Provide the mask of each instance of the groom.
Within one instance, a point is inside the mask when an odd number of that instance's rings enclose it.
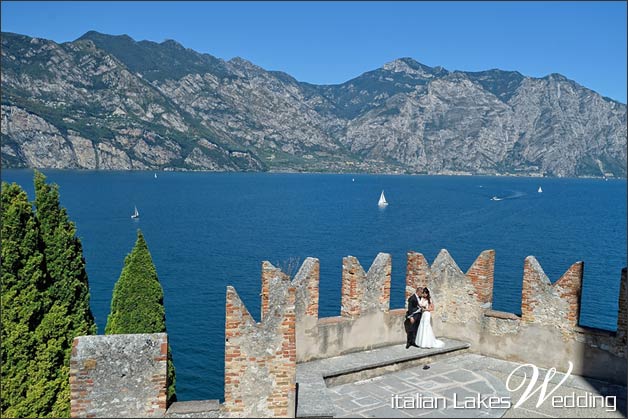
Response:
[[[418,328],[421,319],[422,311],[419,305],[419,296],[423,291],[423,287],[418,287],[413,295],[410,296],[407,302],[407,310],[404,325],[407,336],[406,350],[411,346],[417,346],[415,342]]]

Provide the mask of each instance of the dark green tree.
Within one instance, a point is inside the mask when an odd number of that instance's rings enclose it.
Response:
[[[150,253],[142,233],[138,230],[136,243],[130,254],[126,256],[123,269],[119,278],[114,287],[110,312],[104,334],[162,333],[166,331],[166,324],[165,309],[163,303],[163,291],[158,279],[157,272]],[[167,374],[168,384],[168,404],[176,400],[175,389],[175,372],[169,345],[168,350]]]
[[[54,280],[49,289],[49,295],[52,300],[65,302],[71,312],[67,314],[72,317],[73,323],[77,328],[87,333],[95,333],[96,329],[93,316],[90,309],[88,280],[83,253],[81,241],[76,235],[76,227],[69,219],[66,209],[60,206],[58,187],[56,184],[47,184],[45,176],[41,173],[35,170],[35,198],[36,214],[45,248],[46,265],[49,273]]]
[[[1,363],[2,396],[0,400],[2,417],[22,417],[43,416],[50,412],[50,402],[38,400],[37,394],[42,388],[35,389],[30,377],[42,374],[41,369],[46,367],[35,363],[37,343],[36,330],[41,322],[46,308],[40,296],[49,283],[45,270],[44,259],[37,221],[25,192],[16,184],[3,183],[1,188],[2,238],[1,255],[2,259],[1,294]]]
[[[39,346],[36,357],[37,362],[46,363],[57,366],[58,372],[53,376],[36,378],[45,384],[46,391],[40,397],[55,399],[52,411],[53,416],[70,416],[69,365],[72,342],[75,337],[96,333],[96,327],[89,303],[89,292],[88,281],[81,241],[76,235],[76,227],[69,219],[66,209],[60,206],[58,185],[46,183],[46,177],[40,172],[36,171],[34,176],[36,217],[38,221],[43,244],[46,268],[51,281],[43,296],[47,309],[37,333],[37,339]]]
[[[60,206],[57,186],[46,184],[44,175],[35,171],[35,213],[24,191],[18,185],[2,183],[2,416],[31,417],[68,417],[70,413],[69,364],[73,339],[77,336],[96,333],[96,329],[89,305],[89,290],[81,244],[76,235],[74,224],[69,221],[66,210]]]

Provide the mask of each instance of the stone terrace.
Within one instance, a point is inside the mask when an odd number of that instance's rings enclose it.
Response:
[[[564,375],[559,373],[548,382],[548,393],[556,389],[549,398],[536,407],[540,395],[536,393],[519,407],[513,407],[521,397],[527,384],[517,391],[510,392],[506,386],[509,374],[522,364],[497,359],[469,353],[465,353],[429,363],[429,369],[417,366],[361,380],[329,386],[328,391],[334,407],[334,417],[375,417],[398,418],[418,417],[433,418],[447,418],[464,417],[469,418],[574,417],[617,418],[626,417],[626,387],[588,379],[578,376],[569,376],[563,384],[558,386]],[[574,395],[584,401],[600,395],[615,397],[615,403],[603,406],[600,399],[596,400],[596,407],[589,406],[580,408],[566,408],[552,407],[552,396],[569,396]],[[491,408],[474,401],[463,409],[466,398],[476,398],[481,397],[499,397],[501,401],[495,402],[495,407]],[[511,388],[517,387],[521,383],[523,371],[530,375],[531,369],[520,369],[514,376]],[[547,370],[540,369],[536,389],[545,377]],[[510,409],[506,405],[503,400],[510,400]]]
[[[298,364],[297,369],[297,381],[299,385],[297,412],[297,417],[332,417],[337,415],[334,409],[333,393],[329,391],[328,386],[376,376],[385,372],[396,371],[410,368],[418,363],[422,364],[429,361],[432,357],[445,355],[465,350],[470,346],[466,343],[445,338],[445,347],[437,349],[421,349],[413,347],[405,350],[405,345],[397,345],[359,352]]]

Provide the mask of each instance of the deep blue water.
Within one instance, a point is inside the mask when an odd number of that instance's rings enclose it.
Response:
[[[180,400],[223,398],[224,310],[226,285],[234,285],[253,316],[259,320],[260,269],[263,259],[281,265],[295,258],[318,257],[321,265],[320,316],[339,315],[342,257],[353,254],[367,270],[379,251],[393,254],[391,308],[403,308],[406,254],[409,249],[423,253],[431,264],[441,248],[446,248],[464,272],[484,249],[496,249],[494,309],[519,313],[523,262],[526,256],[535,255],[551,280],[555,282],[574,261],[585,261],[581,325],[615,330],[620,270],[626,263],[626,180],[474,177],[218,173],[171,173],[129,172],[45,171],[48,180],[59,184],[61,199],[82,238],[90,282],[91,304],[101,334],[104,329],[114,283],[118,279],[126,254],[133,248],[137,228],[142,228],[164,289],[168,330],[177,374],[177,392]],[[32,170],[3,170],[2,180],[18,182],[33,199]],[[382,211],[375,205],[383,188],[390,205]],[[129,218],[136,204],[142,217],[137,221]],[[492,201],[494,195],[505,199]]]

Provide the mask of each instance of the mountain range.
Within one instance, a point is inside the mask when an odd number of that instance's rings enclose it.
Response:
[[[494,174],[571,177],[588,176],[627,177],[627,105],[601,95],[557,73],[538,78],[496,69],[478,72],[453,71],[424,65],[411,58],[400,58],[339,85],[316,85],[298,81],[286,73],[266,70],[240,57],[226,60],[191,50],[172,40],[157,43],[90,31],[74,41],[63,43],[6,32],[1,33],[2,95],[1,159],[3,167],[130,170],[297,171],[445,174]]]

